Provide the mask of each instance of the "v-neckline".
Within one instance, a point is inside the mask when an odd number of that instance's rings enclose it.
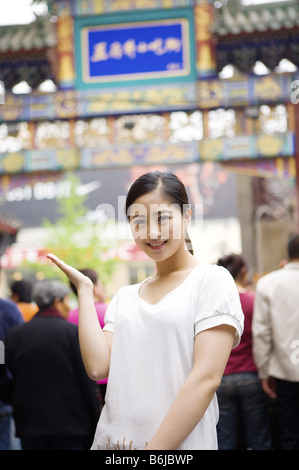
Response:
[[[139,284],[137,286],[137,295],[138,299],[146,304],[146,305],[151,306],[156,306],[159,304],[183,285],[189,278],[193,273],[202,263],[199,262],[189,273],[181,283],[177,286],[168,292],[160,299],[155,303],[152,304],[147,301],[140,296],[140,291],[142,287],[152,276],[151,276],[147,278]]]

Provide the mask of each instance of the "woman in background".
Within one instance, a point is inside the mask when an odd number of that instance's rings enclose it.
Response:
[[[244,330],[240,344],[231,352],[217,395],[220,414],[217,429],[219,450],[234,450],[244,448],[250,448],[254,450],[267,450],[271,449],[268,412],[266,396],[262,389],[257,373],[257,369],[253,359],[252,348],[252,321],[254,301],[254,293],[248,289],[248,270],[246,262],[241,255],[232,254],[220,258],[217,264],[226,268],[231,274],[235,281],[239,294],[244,316]],[[244,442],[240,443],[240,434]],[[240,433],[240,426],[243,431]]]

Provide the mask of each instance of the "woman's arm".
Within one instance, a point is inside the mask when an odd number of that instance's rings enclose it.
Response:
[[[100,326],[94,304],[93,293],[93,285],[91,280],[75,269],[68,265],[51,253],[47,257],[61,269],[75,286],[78,294],[79,314],[79,336],[80,348],[83,360],[87,373],[92,380],[100,380],[106,378],[108,375],[110,363],[110,356],[113,334],[109,332],[103,332]]]
[[[199,333],[195,338],[194,351],[194,364],[192,370],[181,389],[156,433],[147,446],[145,450],[175,450],[187,437],[198,423],[204,414],[214,395],[221,382],[222,376],[234,342],[235,329],[228,325],[220,325],[220,326],[209,329]]]

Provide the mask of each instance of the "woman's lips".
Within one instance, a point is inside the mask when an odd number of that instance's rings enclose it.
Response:
[[[150,242],[146,244],[150,247],[150,248],[154,250],[158,250],[160,249],[166,244],[167,240],[166,241],[156,242]]]

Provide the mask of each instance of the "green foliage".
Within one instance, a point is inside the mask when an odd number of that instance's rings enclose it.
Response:
[[[76,190],[80,184],[80,180],[73,174],[69,174],[67,178],[71,187],[69,196],[57,200],[58,206],[57,210],[58,216],[54,224],[47,219],[44,219],[42,225],[46,230],[46,236],[45,249],[47,253],[53,253],[66,262],[77,269],[91,268],[97,271],[100,278],[104,283],[108,281],[113,272],[115,265],[115,261],[103,259],[103,255],[107,247],[96,235],[95,226],[93,223],[87,221],[86,217],[88,209],[85,205],[87,196],[78,194]],[[48,260],[44,264],[32,263],[26,262],[26,267],[31,270],[41,273],[47,278],[57,277],[66,282],[64,274]]]

